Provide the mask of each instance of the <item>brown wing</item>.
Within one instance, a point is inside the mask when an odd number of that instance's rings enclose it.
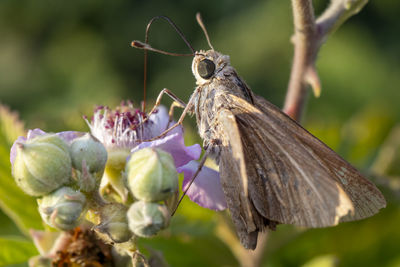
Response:
[[[335,225],[343,218],[347,220],[363,218],[372,215],[385,205],[385,200],[377,188],[371,183],[361,176],[359,172],[334,152],[274,106],[265,100],[255,97],[255,106],[240,98],[232,95],[224,96],[230,102],[229,109],[223,109],[218,114],[218,122],[221,126],[222,136],[222,144],[220,170],[222,183],[230,211],[242,243],[245,247],[255,248],[254,235],[272,221],[309,227],[321,227]],[[355,215],[351,214],[355,207]]]
[[[294,121],[275,106],[260,96],[256,96],[255,101],[255,106],[265,113],[271,114],[274,119],[285,127],[287,132],[293,135],[306,147],[313,153],[316,160],[320,160],[321,164],[327,167],[331,174],[331,178],[336,180],[341,186],[350,198],[354,207],[354,215],[344,217],[339,221],[348,221],[357,220],[369,217],[377,213],[382,208],[386,207],[386,202],[383,196],[376,186],[364,177],[360,172],[322,142]]]
[[[257,242],[257,237],[261,224],[263,228],[262,217],[256,211],[251,201],[248,196],[248,182],[245,161],[242,144],[240,141],[240,133],[234,116],[229,110],[223,109],[218,115],[218,120],[224,130],[222,133],[222,147],[220,159],[220,172],[221,182],[228,206],[240,240],[244,247],[248,249],[255,249]]]

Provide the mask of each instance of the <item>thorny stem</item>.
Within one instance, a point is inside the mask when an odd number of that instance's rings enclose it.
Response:
[[[321,88],[320,82],[315,65],[317,56],[320,48],[330,34],[338,28],[350,17],[359,12],[368,0],[331,0],[330,4],[319,18],[315,20],[314,12],[311,0],[292,0],[295,33],[292,38],[294,45],[294,54],[291,73],[286,97],[283,110],[296,121],[300,121],[305,105],[307,97],[307,86],[310,84],[316,97],[320,96]]]

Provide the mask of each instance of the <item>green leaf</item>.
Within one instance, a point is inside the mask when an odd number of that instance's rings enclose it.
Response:
[[[33,242],[27,240],[19,237],[0,237],[0,266],[8,266],[12,264],[16,264],[25,262],[29,260],[33,256],[37,255],[38,253],[33,243]]]
[[[28,235],[29,229],[42,229],[43,227],[41,219],[37,209],[37,204],[35,198],[27,195],[17,186],[11,174],[11,165],[9,159],[10,149],[13,142],[19,136],[24,134],[23,127],[16,114],[9,111],[10,110],[0,104],[0,207],[15,223],[24,234]]]
[[[314,258],[302,266],[303,267],[332,267],[336,266],[336,264],[337,260],[335,256],[331,255],[323,255]]]

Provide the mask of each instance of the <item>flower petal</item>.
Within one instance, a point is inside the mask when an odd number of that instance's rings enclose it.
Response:
[[[175,166],[179,167],[184,165],[193,160],[197,160],[200,156],[201,152],[201,148],[199,144],[191,145],[193,146],[185,146],[183,137],[182,130],[176,132],[154,141],[148,142],[144,142],[135,147],[131,152],[134,152],[140,149],[147,147],[156,147],[170,153],[174,159]]]
[[[14,163],[17,151],[17,143],[25,143],[26,141],[35,137],[38,136],[45,134],[45,132],[38,128],[32,130],[28,130],[27,137],[21,136],[18,137],[16,141],[15,140],[10,150],[10,160],[12,166]]]
[[[40,136],[45,134],[47,133],[42,130],[38,128],[35,129],[31,130],[28,130],[27,136],[27,140],[31,139],[37,136]]]
[[[218,211],[225,210],[227,206],[222,188],[220,181],[219,173],[216,171],[207,167],[203,166],[200,172],[191,185],[189,189],[186,193],[191,200],[201,206],[210,209]],[[182,187],[184,191],[191,181],[194,174],[197,171],[199,163],[195,161],[192,161],[187,164],[183,166],[178,168],[178,172],[184,172],[184,178]]]
[[[150,124],[146,124],[146,130],[150,133],[148,137],[149,138],[157,137],[159,135],[168,128],[169,119],[169,115],[166,108],[163,106],[159,106],[156,112],[151,115],[150,114],[149,120]]]
[[[24,143],[27,139],[25,137],[21,136],[19,136],[16,141],[15,140],[10,150],[10,161],[12,166],[13,166],[13,162],[14,163],[17,152],[17,145],[15,144],[20,143]]]
[[[56,133],[59,137],[63,139],[67,144],[71,144],[72,141],[76,138],[84,135],[86,133],[74,131],[64,131],[62,132]]]

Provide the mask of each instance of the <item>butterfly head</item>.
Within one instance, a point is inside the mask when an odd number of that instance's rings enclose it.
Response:
[[[206,51],[200,50],[202,51],[196,52],[192,64],[192,71],[196,79],[196,85],[202,85],[211,82],[213,78],[217,77],[222,74],[222,71],[225,67],[230,65],[230,61],[229,56],[219,53],[214,50],[210,50]]]

